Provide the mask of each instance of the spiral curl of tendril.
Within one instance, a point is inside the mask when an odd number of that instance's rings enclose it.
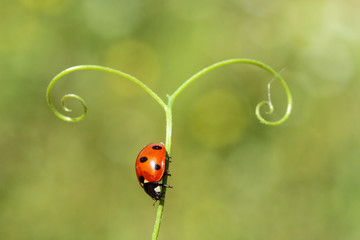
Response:
[[[257,66],[271,73],[274,77],[280,81],[286,93],[288,102],[286,111],[281,119],[277,121],[269,121],[264,118],[261,114],[260,109],[265,105],[268,105],[269,111],[265,113],[271,114],[273,112],[274,108],[271,102],[270,93],[270,85],[272,81],[268,84],[268,100],[260,102],[256,106],[255,113],[260,122],[267,125],[279,125],[285,121],[290,115],[292,107],[292,96],[288,87],[284,80],[277,72],[267,65],[259,61],[243,58],[238,58],[236,59],[231,59],[218,62],[203,69],[191,77],[186,81],[169,97],[169,101],[173,102],[176,97],[190,84],[204,74],[219,67],[224,66],[229,64],[240,63],[248,64],[252,65]]]
[[[71,98],[75,99],[80,102],[83,108],[83,112],[80,116],[76,117],[70,117],[63,114],[58,111],[54,106],[51,97],[52,88],[57,81],[64,76],[72,72],[80,70],[98,70],[116,74],[126,78],[138,85],[154,98],[155,102],[156,100],[165,110],[166,105],[159,96],[143,83],[139,80],[133,76],[123,72],[111,68],[95,65],[78,65],[80,66],[75,66],[64,70],[54,77],[48,86],[46,94],[47,101],[49,106],[55,115],[61,119],[65,121],[72,122],[77,122],[81,120],[86,116],[87,112],[87,107],[85,102],[80,96],[73,94],[67,94],[63,96],[61,100],[62,108],[65,112],[71,112],[72,110],[65,106],[65,100]]]
[[[79,121],[83,119],[86,116],[87,112],[87,107],[85,102],[82,98],[77,95],[73,94],[67,94],[62,97],[61,102],[62,108],[67,112],[72,112],[72,109],[68,109],[70,108],[66,107],[65,102],[66,99],[71,98],[78,100],[81,104],[83,108],[83,114],[77,117],[72,118],[67,116],[63,116],[68,120],[66,121]]]

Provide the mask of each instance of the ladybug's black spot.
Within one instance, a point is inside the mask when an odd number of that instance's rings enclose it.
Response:
[[[160,170],[161,166],[157,164],[155,164],[155,168],[156,170]]]
[[[145,180],[143,176],[140,176],[139,178],[139,182],[142,183],[144,183],[144,179]]]
[[[141,163],[143,163],[147,161],[149,159],[146,157],[141,157],[140,160]]]
[[[162,146],[156,145],[152,147],[152,149],[157,150],[161,150],[163,148],[161,147]]]

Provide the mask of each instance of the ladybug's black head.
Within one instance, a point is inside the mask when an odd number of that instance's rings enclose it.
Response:
[[[145,182],[143,187],[145,191],[152,199],[157,201],[162,199],[162,195],[160,187],[162,185],[157,182],[147,182],[146,184]]]

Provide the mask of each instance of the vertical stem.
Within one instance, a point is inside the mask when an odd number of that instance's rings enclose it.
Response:
[[[172,98],[169,98],[168,104],[165,109],[166,119],[166,136],[165,147],[167,151],[167,157],[171,156],[170,155],[171,145],[172,125]],[[158,205],[156,218],[154,226],[154,230],[152,236],[152,240],[157,240],[160,228],[163,212],[165,201],[166,187],[162,187],[162,194],[163,198]],[[168,177],[165,173],[163,177],[162,183],[166,185],[167,183],[167,177]],[[169,168],[169,161],[166,161],[165,168],[165,172],[167,172]]]
[[[166,140],[165,145],[167,152],[167,153],[170,157],[171,144],[172,128],[172,105],[170,106],[168,105],[166,109]]]

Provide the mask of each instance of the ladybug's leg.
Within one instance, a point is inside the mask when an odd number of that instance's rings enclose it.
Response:
[[[172,186],[164,184],[158,183],[158,187],[159,186],[167,188],[174,188]],[[164,198],[164,194],[161,192],[159,193],[160,195],[161,200],[164,200],[163,196]]]
[[[164,174],[168,176],[171,176],[170,171],[171,170],[167,170]]]
[[[160,186],[168,188],[174,188],[172,186],[158,183],[158,186]]]
[[[163,184],[156,182],[146,182],[148,183],[144,183],[144,189],[147,194],[154,200],[160,200],[162,198],[162,194],[160,190],[161,189],[157,189],[159,186],[162,187],[172,188],[173,187],[165,184]]]

